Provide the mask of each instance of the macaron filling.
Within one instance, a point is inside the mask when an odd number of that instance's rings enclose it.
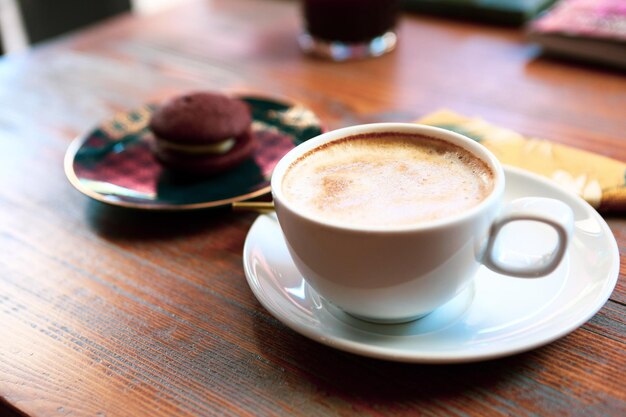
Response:
[[[235,146],[236,142],[235,138],[231,138],[218,142],[209,144],[197,145],[191,145],[176,143],[158,137],[156,142],[157,146],[161,150],[170,150],[187,154],[202,155],[220,155],[225,154],[231,150]]]

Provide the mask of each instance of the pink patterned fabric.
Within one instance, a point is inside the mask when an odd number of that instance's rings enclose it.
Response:
[[[544,32],[554,32],[573,35],[583,35],[595,37],[611,38],[620,41],[626,41],[626,0],[563,0],[558,3],[543,16],[533,23],[533,30]]]

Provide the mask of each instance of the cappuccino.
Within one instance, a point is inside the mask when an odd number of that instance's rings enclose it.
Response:
[[[463,148],[445,141],[417,134],[389,132],[363,134],[346,137],[320,146],[306,153],[291,164],[283,178],[281,186],[286,199],[299,211],[320,220],[356,226],[408,226],[452,216],[476,206],[491,193],[494,185],[494,174],[484,161]]]

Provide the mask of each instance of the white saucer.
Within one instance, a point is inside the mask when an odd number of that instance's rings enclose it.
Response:
[[[273,214],[260,216],[251,227],[244,246],[244,269],[250,287],[263,306],[280,321],[305,336],[338,349],[366,356],[390,360],[421,363],[445,363],[468,362],[496,358],[529,350],[556,340],[582,325],[604,305],[616,284],[619,270],[619,255],[616,242],[608,226],[592,207],[581,199],[564,191],[541,177],[513,168],[505,168],[507,185],[505,195],[506,201],[525,196],[542,196],[560,199],[571,206],[575,215],[575,229],[569,252],[557,270],[548,276],[540,279],[522,279],[503,276],[481,267],[472,286],[454,299],[424,318],[410,323],[392,325],[367,323],[349,316],[328,303],[306,284],[290,259],[278,222]],[[553,238],[550,231],[533,224],[510,226],[503,237],[510,244],[520,244],[525,251],[549,243]]]

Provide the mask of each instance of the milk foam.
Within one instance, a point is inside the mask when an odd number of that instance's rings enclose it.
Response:
[[[394,133],[384,133],[353,136],[324,145],[302,156],[290,166],[282,182],[282,190],[287,200],[297,209],[314,217],[350,225],[373,226],[389,226],[410,225],[447,217],[459,213],[477,205],[489,195],[493,188],[493,173],[485,163],[465,149],[443,141],[418,135]]]

